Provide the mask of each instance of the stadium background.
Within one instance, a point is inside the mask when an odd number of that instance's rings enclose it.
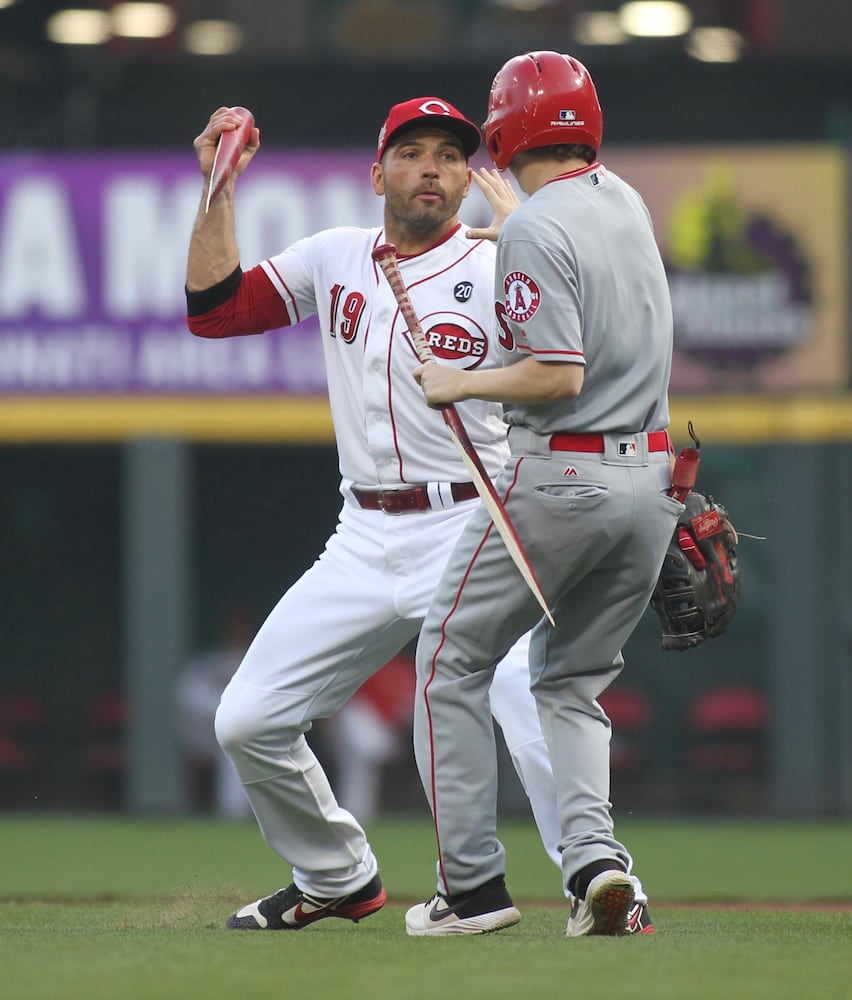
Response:
[[[53,387],[21,377],[22,330],[37,344],[51,321],[38,306],[16,297],[12,196],[35,177],[68,178],[69,161],[120,172],[116,160],[131,154],[135,172],[162,178],[165,162],[194,170],[191,141],[214,106],[226,103],[251,107],[263,131],[264,156],[285,173],[300,156],[349,178],[361,158],[365,187],[374,136],[391,102],[437,91],[473,116],[481,115],[491,77],[506,57],[529,48],[558,47],[580,55],[598,81],[605,114],[604,162],[661,189],[654,219],[674,275],[748,275],[751,265],[691,257],[689,234],[728,209],[769,223],[779,249],[774,273],[791,274],[791,304],[806,307],[798,339],[761,354],[748,344],[685,354],[681,381],[673,394],[673,433],[683,443],[687,418],[695,421],[705,449],[700,483],[728,503],[741,530],[767,539],[741,542],[746,597],[729,634],[685,656],[660,653],[655,621],[648,615],[626,651],[624,720],[616,746],[615,795],[619,806],[641,812],[746,812],[771,815],[848,816],[852,813],[852,533],[847,508],[852,489],[852,402],[849,395],[849,141],[852,136],[852,44],[842,3],[691,3],[696,19],[713,17],[744,30],[744,55],[737,63],[706,63],[689,56],[682,38],[637,40],[622,46],[579,45],[574,34],[579,14],[617,4],[545,2],[522,10],[494,2],[432,3],[374,2],[173,4],[176,26],[164,39],[110,39],[100,46],[65,46],[46,40],[44,25],[61,4],[17,2],[0,10],[0,94],[6,114],[0,154],[0,691],[35,696],[44,714],[27,719],[9,712],[0,729],[2,801],[19,808],[87,807],[176,812],[186,808],[179,777],[174,678],[191,651],[214,641],[221,618],[234,603],[262,614],[318,553],[338,509],[336,461],[324,400],[314,386],[246,394],[189,385],[179,392]],[[228,56],[189,55],[181,48],[181,30],[200,12],[230,18],[242,28],[242,47]],[[702,695],[733,689],[751,698],[723,704],[723,715],[743,722],[742,731],[715,735],[701,731],[694,712]],[[413,770],[401,765],[387,794],[388,809],[405,809],[417,792]],[[127,711],[113,732],[96,730],[91,707],[114,693]],[[718,173],[732,179],[721,202],[711,204]],[[101,248],[82,241],[81,262]],[[518,804],[507,778],[507,806]],[[178,302],[184,275],[173,274]],[[305,233],[319,227],[308,212]]]

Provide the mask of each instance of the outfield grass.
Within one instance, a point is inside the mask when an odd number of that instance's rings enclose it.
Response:
[[[433,840],[427,821],[382,820],[369,831],[391,899],[383,910],[359,924],[329,919],[298,933],[238,934],[224,931],[221,920],[236,905],[289,881],[283,867],[264,845],[252,824],[196,820],[134,820],[116,817],[48,817],[0,816],[0,996],[5,1000],[62,1000],[290,997],[408,1000],[533,998],[578,995],[659,1000],[783,1000],[811,995],[824,1000],[846,1000],[852,991],[852,824],[689,822],[619,823],[650,893],[657,932],[652,938],[568,940],[562,937],[566,914],[559,901],[557,869],[543,856],[532,827],[522,823],[504,824],[500,832],[509,853],[509,885],[524,914],[521,924],[491,937],[427,940],[406,938],[402,923],[405,904],[432,893]],[[821,902],[830,912],[799,909],[808,902]],[[715,908],[692,909],[694,901],[716,901]]]

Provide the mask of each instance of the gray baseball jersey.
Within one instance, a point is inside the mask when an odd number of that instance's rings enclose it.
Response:
[[[535,407],[507,407],[507,420],[543,432],[572,429],[579,432],[645,431],[665,428],[669,421],[667,390],[671,365],[672,313],[664,268],[654,237],[649,213],[637,192],[598,163],[549,182],[508,218],[498,245],[497,276],[498,315],[504,330],[504,363],[511,364],[531,355],[542,361],[569,361],[585,365],[584,387],[578,398]]]

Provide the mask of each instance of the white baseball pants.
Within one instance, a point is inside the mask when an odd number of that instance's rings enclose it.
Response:
[[[313,720],[333,716],[363,682],[417,635],[445,562],[477,500],[446,509],[393,516],[344,504],[338,526],[317,561],[282,597],[260,629],[222,697],[216,717],[216,734],[242,781],[261,830],[271,848],[293,866],[293,878],[301,889],[329,898],[358,890],[377,872],[377,861],[356,818],[338,805],[327,778],[305,738]],[[524,637],[498,667],[491,691],[491,708],[527,795],[547,853],[559,864],[555,787],[533,697],[530,692],[527,654],[528,638]]]

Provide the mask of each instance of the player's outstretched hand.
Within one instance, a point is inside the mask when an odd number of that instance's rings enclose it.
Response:
[[[520,203],[518,196],[510,183],[498,170],[483,167],[472,174],[473,179],[488,201],[494,213],[494,218],[489,227],[482,229],[469,229],[466,234],[467,238],[474,240],[483,239],[496,241],[505,220]]]
[[[466,372],[440,363],[428,362],[417,367],[413,372],[413,376],[423,391],[427,404],[433,408],[463,400],[468,398],[464,388]]]

